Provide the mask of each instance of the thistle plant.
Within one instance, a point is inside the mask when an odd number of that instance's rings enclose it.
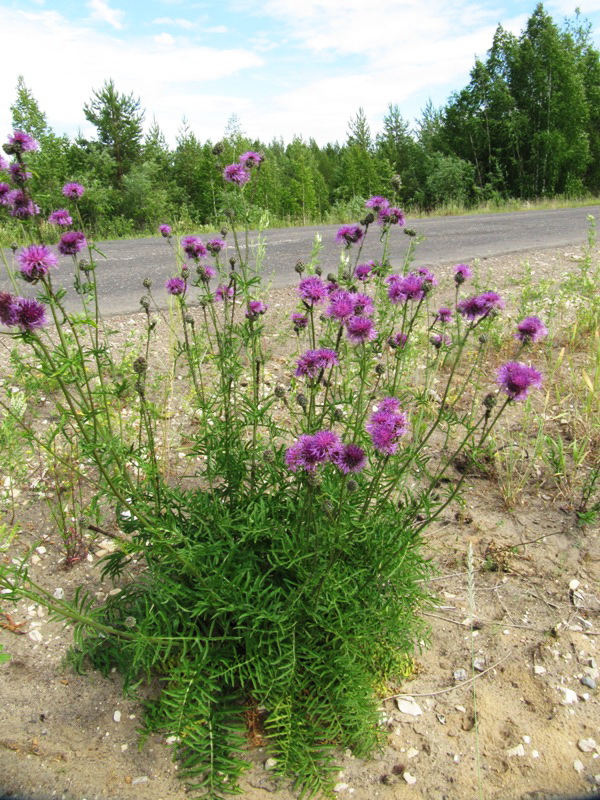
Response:
[[[148,280],[141,303],[144,334],[125,387],[114,362],[97,304],[95,250],[76,213],[81,186],[69,183],[63,192],[70,208],[52,212],[66,228],[58,252],[72,261],[82,311],[69,314],[51,276],[62,265],[53,250],[36,240],[17,254],[18,275],[40,292],[35,299],[11,293],[0,294],[0,318],[8,334],[30,350],[32,369],[48,382],[58,421],[48,434],[24,428],[24,434],[85,484],[92,504],[111,509],[119,528],[115,550],[103,559],[101,573],[121,590],[101,602],[81,588],[71,600],[56,600],[31,578],[26,564],[1,566],[5,602],[31,597],[74,626],[75,654],[106,674],[116,666],[127,690],[148,684],[143,730],[173,736],[182,775],[198,795],[219,798],[231,793],[244,766],[244,718],[257,719],[276,759],[276,774],[295,778],[301,797],[329,788],[337,745],[366,757],[381,743],[375,686],[427,636],[420,613],[434,603],[425,583],[432,567],[424,547],[424,536],[460,491],[468,470],[453,471],[458,458],[477,459],[506,408],[523,400],[543,382],[540,373],[523,359],[524,347],[544,326],[530,321],[517,332],[517,354],[490,379],[484,363],[486,336],[496,327],[505,302],[493,289],[468,295],[469,266],[456,266],[451,305],[433,301],[438,281],[427,267],[410,269],[415,248],[397,269],[387,257],[387,242],[404,226],[404,214],[382,197],[370,198],[360,224],[341,227],[336,237],[342,248],[338,270],[323,279],[316,246],[307,265],[298,261],[297,307],[288,326],[298,345],[285,380],[270,386],[265,379],[270,304],[261,277],[262,246],[249,240],[247,202],[260,178],[261,154],[248,153],[223,169],[222,205],[225,223],[220,236],[205,243],[197,236],[186,236],[175,249],[167,223],[160,230],[176,266],[164,289],[171,301],[175,356],[186,373],[185,400],[190,413],[177,432],[187,461],[180,474],[167,474],[159,453],[165,437],[154,376],[163,368],[151,356],[157,321]],[[364,241],[373,235],[381,241],[382,257],[367,264],[362,257]],[[121,426],[119,413],[124,392],[136,409],[137,425]],[[58,441],[76,442],[77,460],[62,456]],[[18,276],[7,264],[14,287]]]

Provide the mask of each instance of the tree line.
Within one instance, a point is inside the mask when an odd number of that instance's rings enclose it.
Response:
[[[162,221],[184,226],[216,224],[223,206],[222,168],[248,149],[264,154],[260,177],[249,198],[256,221],[267,211],[272,224],[328,222],[360,216],[365,198],[380,193],[407,210],[430,210],[447,204],[467,208],[478,203],[557,196],[578,197],[600,193],[600,52],[593,46],[591,25],[577,13],[560,27],[539,3],[519,37],[498,26],[485,59],[476,59],[468,85],[451,96],[443,108],[428,103],[414,127],[404,118],[397,104],[389,104],[381,131],[373,135],[361,108],[349,122],[346,141],[319,146],[313,139],[294,138],[289,144],[278,138],[266,143],[246,137],[236,117],[231,118],[221,142],[202,141],[183,119],[174,148],[169,147],[156,119],[144,130],[145,114],[139,98],[119,92],[111,79],[94,92],[82,112],[96,130],[95,138],[57,136],[23,78],[19,77],[16,100],[11,107],[13,127],[32,133],[42,144],[40,152],[31,154],[33,193],[45,212],[61,206],[61,185],[73,179],[87,186],[81,207],[87,223],[101,235],[120,236],[154,228]]]

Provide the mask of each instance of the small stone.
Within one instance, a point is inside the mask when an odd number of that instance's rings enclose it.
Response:
[[[43,639],[41,632],[37,629],[32,629],[34,630],[29,631],[28,635],[31,640],[38,643],[42,641]]]
[[[454,680],[457,681],[463,681],[467,680],[468,675],[465,669],[461,668],[454,671],[453,676],[454,674]]]
[[[476,672],[483,672],[485,668],[486,662],[485,657],[476,657],[473,662],[473,666]]]
[[[440,724],[445,725],[446,723],[446,719],[445,715],[440,713],[436,713],[436,716]]]
[[[524,735],[523,738],[523,742],[526,744],[530,744],[531,742],[531,737],[527,735]]]
[[[63,599],[64,597],[64,589],[60,587],[57,587],[54,591],[52,596],[56,599]]]
[[[584,675],[580,680],[581,684],[593,690],[597,689],[597,684],[595,680],[588,675]]]
[[[336,784],[333,788],[333,792],[338,793],[344,791],[349,788],[349,784],[342,782]]]
[[[461,705],[456,705],[455,708],[458,711],[462,713],[466,713],[466,707],[465,707]]]
[[[30,563],[34,565],[39,565],[37,564],[41,563],[41,558],[37,555],[33,555],[30,559]]]
[[[578,702],[578,698],[576,692],[569,688],[565,687],[556,687],[564,693],[564,697],[561,703],[564,704],[573,704]]]
[[[580,584],[580,582],[576,579],[574,579],[570,581],[569,585],[569,589],[574,592],[575,591],[579,588]]]
[[[412,747],[407,750],[406,755],[408,759],[412,759],[416,757],[419,753],[419,751]]]
[[[453,758],[454,763],[458,764],[459,762],[460,764],[461,759],[459,754],[455,754]]]
[[[525,755],[525,750],[523,744],[520,744],[516,746],[507,750],[506,753],[508,757],[521,757]]]
[[[165,742],[170,745],[176,743],[180,741],[180,737],[175,735],[171,735],[167,737],[166,736]]]
[[[113,715],[113,719],[115,723],[119,723],[121,720],[121,712],[120,710],[116,710]]]
[[[536,750],[532,750],[531,756],[535,759],[539,758],[540,756],[539,752]]]
[[[121,752],[126,752],[128,749],[128,744],[122,744],[121,747]]]
[[[273,758],[269,758],[265,761],[264,766],[265,770],[270,771],[272,771],[276,766],[278,762],[277,759]]]
[[[132,783],[132,777],[128,775],[124,778],[124,782],[129,785],[130,784]]]
[[[573,767],[578,774],[579,772],[579,774],[583,772],[585,768],[582,762],[578,759],[575,759],[573,763]]]
[[[599,786],[600,786],[600,773],[593,776],[596,784]]]
[[[40,546],[35,548],[36,552],[40,555],[46,554],[47,553],[47,549],[43,546]]]
[[[535,665],[534,668],[534,674],[537,675],[542,675],[546,673],[547,671],[545,667],[541,665]]]
[[[403,777],[407,784],[412,785],[416,783],[417,779],[408,772],[404,772]]]
[[[596,742],[592,737],[587,739],[579,739],[577,743],[577,747],[581,752],[588,753],[594,751],[596,748]]]
[[[143,775],[145,776],[139,776],[135,778],[132,779],[132,785],[137,785],[145,783],[147,783],[149,780],[148,776]]]
[[[415,717],[421,715],[423,711],[413,698],[409,696],[401,696],[396,699],[398,709],[403,713]]]

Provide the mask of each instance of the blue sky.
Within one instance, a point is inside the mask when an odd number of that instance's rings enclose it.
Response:
[[[10,110],[18,75],[22,74],[56,133],[94,135],[81,109],[107,78],[113,78],[119,91],[139,96],[149,124],[154,116],[172,145],[184,116],[199,139],[219,140],[232,114],[236,114],[246,135],[268,141],[277,136],[289,142],[295,134],[322,143],[345,140],[349,119],[363,106],[374,135],[380,129],[389,102],[399,105],[403,117],[413,123],[430,97],[436,106],[466,84],[475,55],[485,56],[498,22],[518,35],[537,3],[508,0],[390,0],[370,4],[362,0],[227,0],[200,2],[169,0],[0,0],[3,54],[0,76],[0,137],[10,132]],[[600,40],[600,0],[552,0],[543,5],[559,23],[577,7],[593,24],[597,45]]]

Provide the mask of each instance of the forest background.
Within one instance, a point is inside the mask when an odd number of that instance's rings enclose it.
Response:
[[[246,150],[260,151],[265,158],[250,200],[252,221],[267,220],[270,226],[342,222],[360,218],[366,198],[381,193],[410,213],[457,212],[483,208],[498,210],[542,198],[585,200],[600,194],[600,52],[593,45],[591,24],[578,13],[559,26],[539,3],[519,37],[498,26],[485,59],[476,59],[467,86],[451,95],[444,107],[436,108],[429,101],[413,128],[396,104],[390,103],[381,131],[373,135],[361,107],[349,122],[346,142],[320,146],[312,139],[295,138],[289,144],[277,138],[268,143],[246,137],[236,116],[232,116],[220,142],[202,141],[183,118],[174,150],[169,147],[156,118],[147,127],[141,99],[120,92],[111,78],[94,90],[82,113],[98,132],[94,140],[55,134],[24,78],[19,78],[12,110],[13,127],[31,133],[43,144],[39,152],[29,154],[28,165],[33,172],[32,191],[46,214],[64,204],[60,189],[67,180],[77,180],[87,188],[80,206],[87,225],[98,238],[116,238],[155,233],[159,223],[168,222],[178,232],[218,224],[223,215],[222,169]],[[18,226],[6,215],[0,221],[0,243],[7,245],[18,238]]]

